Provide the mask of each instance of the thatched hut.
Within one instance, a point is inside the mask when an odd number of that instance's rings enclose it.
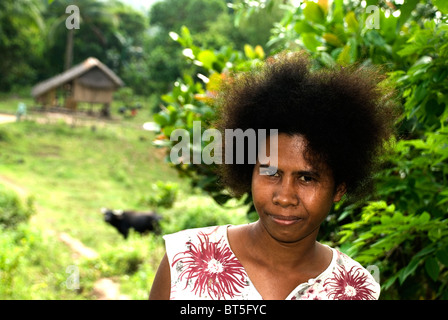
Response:
[[[38,104],[44,107],[62,107],[73,111],[77,109],[77,102],[98,103],[103,105],[102,114],[107,116],[109,112],[109,106],[113,99],[113,93],[120,87],[124,85],[123,81],[110,69],[96,58],[90,57],[83,62],[69,69],[62,73],[35,85],[32,89],[32,95]],[[59,101],[62,97],[63,102]]]

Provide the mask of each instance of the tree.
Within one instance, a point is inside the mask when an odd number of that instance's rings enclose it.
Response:
[[[134,87],[134,83],[138,83],[138,75],[143,74],[145,68],[139,68],[136,74],[134,64],[140,64],[144,58],[143,51],[148,23],[146,16],[133,8],[118,1],[103,2],[95,0],[80,0],[72,3],[79,7],[80,19],[80,28],[68,30],[65,26],[65,22],[69,15],[65,12],[67,3],[57,0],[51,3],[45,12],[49,32],[46,51],[46,57],[41,78],[45,78],[61,72],[65,61],[70,61],[70,47],[67,36],[73,33],[73,64],[79,63],[90,56],[96,57],[120,75],[128,86]],[[135,70],[130,73],[129,68]],[[139,88],[144,87],[140,83]]]
[[[1,1],[0,7],[0,91],[9,91],[13,86],[26,85],[36,78],[35,66],[42,55],[43,45],[39,40],[43,31],[44,27],[42,16],[42,7],[40,1],[36,0],[21,0],[17,1]],[[33,47],[33,51],[28,49]]]
[[[243,18],[237,26],[234,22],[234,9],[227,7],[224,0],[195,0],[186,2],[181,0],[167,0],[155,4],[150,11],[150,23],[153,36],[145,47],[145,51],[148,52],[149,75],[151,87],[158,92],[163,93],[170,89],[172,83],[185,72],[190,74],[197,72],[197,67],[193,64],[187,64],[177,43],[168,36],[171,31],[179,33],[183,26],[188,28],[194,46],[212,49],[218,49],[224,46],[242,50],[245,44],[250,44],[254,47],[258,45],[264,46],[270,35],[269,31],[276,20],[280,18],[283,13],[279,7],[275,6],[270,10],[261,10],[247,19]]]
[[[79,10],[80,22],[79,20],[80,29],[66,28],[66,19],[70,17],[66,12],[67,3],[56,0],[50,4],[45,15],[51,23],[49,27],[49,34],[50,52],[54,50],[57,51],[51,55],[57,56],[53,61],[61,61],[60,57],[64,57],[64,61],[63,65],[65,70],[71,67],[73,63],[78,63],[91,55],[95,56],[104,61],[103,57],[105,53],[98,55],[91,51],[103,52],[108,43],[108,33],[113,35],[117,27],[116,21],[103,2],[95,0],[77,0],[69,4],[76,6]],[[64,55],[60,49],[63,45],[64,49]],[[79,52],[75,57],[75,50]],[[66,39],[63,42],[59,39]]]

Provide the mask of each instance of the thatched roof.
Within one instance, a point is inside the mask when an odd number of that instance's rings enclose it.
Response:
[[[60,74],[39,83],[34,86],[31,93],[33,97],[37,97],[70,81],[81,76],[96,67],[100,69],[118,88],[124,85],[123,81],[109,68],[94,57],[90,57],[81,63]]]

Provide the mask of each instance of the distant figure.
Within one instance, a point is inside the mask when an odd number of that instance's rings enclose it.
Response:
[[[104,215],[105,221],[113,226],[122,234],[125,239],[127,238],[129,233],[129,229],[133,228],[136,232],[143,233],[150,231],[158,234],[160,233],[159,222],[162,217],[153,212],[137,212],[133,211],[113,210],[105,208],[102,208],[101,211]]]
[[[16,114],[16,120],[18,123],[21,119],[21,117],[26,115],[26,111],[27,111],[26,105],[22,102],[21,101],[18,105],[17,111]]]

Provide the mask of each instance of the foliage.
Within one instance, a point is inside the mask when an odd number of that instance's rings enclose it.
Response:
[[[158,181],[151,185],[151,191],[147,197],[142,197],[141,202],[144,204],[154,208],[171,208],[175,202],[179,187],[176,183],[169,182],[165,183],[162,181]]]
[[[383,285],[385,296],[407,298],[448,298],[447,277],[448,238],[446,233],[448,220],[448,193],[445,189],[448,184],[448,131],[446,124],[448,117],[448,83],[446,79],[447,72],[445,63],[448,52],[446,25],[438,25],[433,21],[427,21],[421,26],[416,23],[410,25],[413,35],[398,52],[399,56],[411,66],[406,70],[398,70],[391,73],[390,77],[396,84],[401,94],[404,110],[404,118],[400,128],[401,140],[393,142],[393,151],[385,160],[385,168],[377,175],[378,185],[377,197],[386,200],[389,206],[382,201],[369,203],[362,210],[361,216],[353,216],[357,221],[343,225],[340,243],[344,243],[358,260],[368,263],[374,262],[382,265],[383,274],[387,277]],[[428,34],[433,36],[423,40]]]
[[[324,0],[316,2],[308,1],[297,6],[284,2],[285,16],[272,30],[272,37],[267,45],[273,53],[283,50],[306,50],[314,59],[316,68],[342,66],[353,63],[381,65],[388,74],[387,84],[396,88],[403,106],[403,116],[397,124],[397,137],[389,143],[389,153],[384,156],[383,166],[376,177],[377,191],[364,201],[357,203],[342,202],[335,206],[320,231],[321,241],[337,246],[363,264],[376,264],[381,272],[382,298],[391,299],[448,298],[447,277],[448,248],[447,243],[448,194],[446,190],[448,171],[448,133],[447,129],[448,109],[448,90],[446,61],[448,50],[446,19],[447,9],[443,2],[406,1],[402,3],[390,2],[386,5],[375,1],[366,1],[363,7],[358,2],[337,0],[331,3]],[[264,51],[246,45],[244,54],[227,47],[216,49],[195,46],[188,28],[182,27],[180,34],[171,33],[172,38],[183,46],[183,55],[201,70],[186,69],[183,78],[176,81],[171,92],[162,97],[166,105],[154,119],[160,128],[154,144],[166,147],[174,146],[169,136],[173,130],[179,128],[188,130],[191,139],[193,134],[192,123],[201,119],[201,133],[210,126],[216,115],[214,97],[221,81],[232,71],[243,71],[265,60]],[[224,204],[230,197],[218,184],[212,166],[201,164],[175,165],[181,175],[190,177],[193,185],[207,192],[219,203]],[[275,0],[265,1],[238,1],[233,4],[237,17],[253,14],[263,6],[270,7]],[[248,196],[246,204],[251,203]]]
[[[381,271],[383,298],[396,298],[409,299],[422,298],[426,299],[447,298],[446,283],[448,272],[448,219],[435,218],[426,211],[422,213],[401,213],[393,204],[388,206],[385,201],[377,201],[368,204],[362,208],[360,219],[344,225],[339,235],[343,237],[339,242],[348,244],[346,239],[354,239],[347,249],[349,255],[356,256],[356,260],[364,265],[377,265]],[[398,279],[399,286],[392,287]]]
[[[11,190],[0,184],[0,226],[7,228],[15,228],[19,223],[27,221],[34,212],[33,198],[28,198],[26,204],[23,203],[18,194]]]
[[[18,194],[3,185],[0,184],[0,297],[9,297],[13,295],[13,291],[15,279],[14,275],[20,267],[20,265],[29,250],[28,243],[31,239],[25,235],[24,237],[21,236],[22,224],[27,222],[33,211],[32,201],[30,197],[27,205],[23,203]]]
[[[401,59],[407,62],[409,68],[394,71],[391,75],[391,79],[396,82],[401,91],[406,119],[409,122],[406,130],[416,137],[424,136],[424,132],[431,131],[436,132],[446,124],[446,120],[448,116],[448,95],[447,91],[448,83],[448,70],[445,62],[448,57],[448,26],[442,23],[436,24],[435,21],[426,21],[422,27],[415,23],[411,24],[412,35],[404,46],[397,52]]]
[[[39,0],[21,0],[16,2],[2,1],[0,6],[0,91],[8,91],[19,86],[28,84],[28,81],[35,81],[37,74],[35,68],[38,60],[42,58],[43,45],[39,40],[39,36],[43,27],[43,20],[41,14],[41,5]],[[28,48],[33,48],[32,52]]]
[[[14,228],[8,228],[0,227],[0,299],[79,299],[78,292],[73,290],[67,290],[65,283],[67,276],[65,272],[68,264],[73,263],[64,245],[54,240],[54,236],[51,236],[47,233],[34,227],[28,222],[22,222]]]
[[[248,19],[243,19],[238,27],[232,23],[234,11],[227,9],[223,0],[195,0],[186,2],[182,0],[164,0],[156,3],[151,9],[149,14],[150,26],[153,33],[146,46],[148,53],[149,85],[152,89],[161,94],[172,89],[172,83],[185,74],[193,74],[199,71],[195,64],[187,64],[178,46],[168,35],[172,31],[179,32],[183,26],[188,26],[190,44],[198,47],[202,47],[213,50],[225,46],[237,48],[242,48],[246,42],[257,46],[259,40],[266,42],[269,36],[269,31],[275,19],[279,16],[279,12],[261,12]]]

